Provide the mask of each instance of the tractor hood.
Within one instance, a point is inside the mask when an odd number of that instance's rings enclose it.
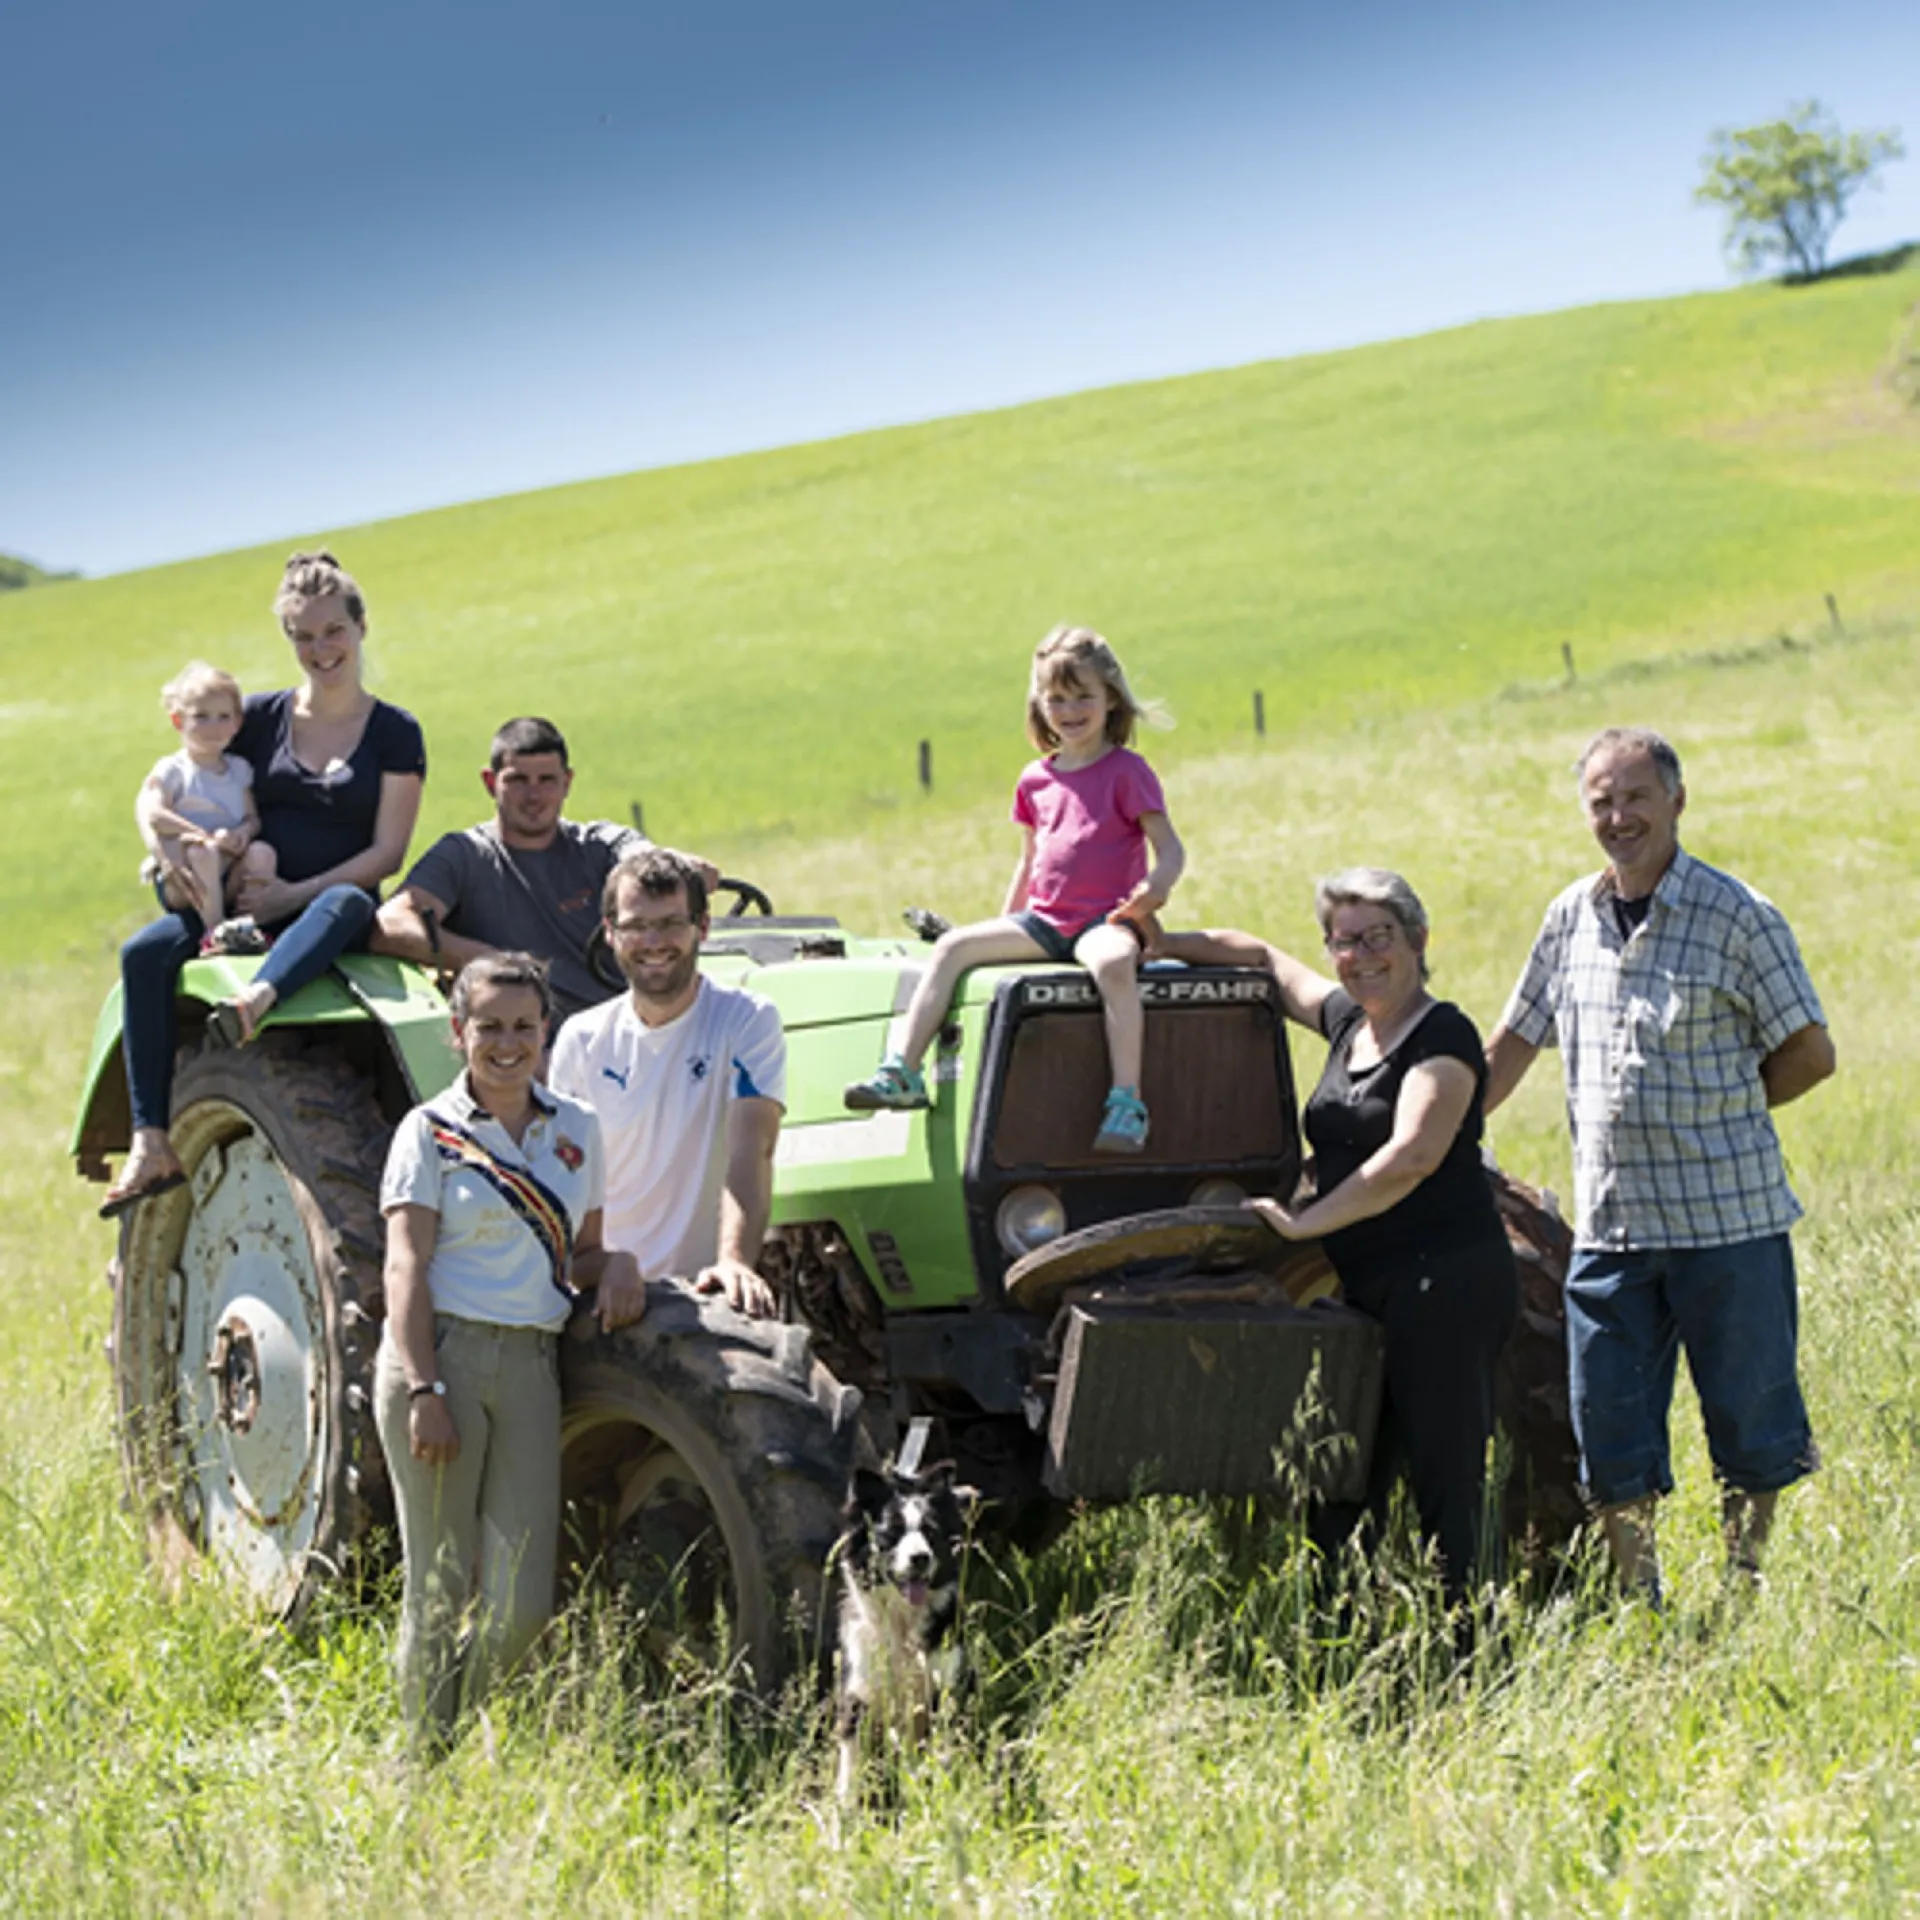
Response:
[[[893,944],[872,952],[881,943],[849,942],[848,957],[801,960],[757,967],[720,957],[703,962],[703,970],[715,979],[761,994],[779,1007],[783,1027],[789,1034],[806,1029],[854,1023],[883,1022],[905,1012],[932,952],[925,944]],[[956,1007],[988,1006],[1008,969],[985,966],[964,977],[954,1003]],[[1036,961],[1019,964],[1022,975],[1051,974],[1086,977],[1079,968]]]

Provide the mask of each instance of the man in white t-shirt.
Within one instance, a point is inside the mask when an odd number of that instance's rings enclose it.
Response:
[[[650,847],[622,858],[607,880],[602,912],[609,942],[631,991],[568,1019],[554,1043],[549,1080],[555,1089],[591,1105],[599,1115],[607,1165],[603,1232],[608,1247],[633,1254],[642,1275],[687,1277],[697,1292],[722,1292],[736,1309],[765,1317],[776,1308],[771,1290],[755,1269],[770,1216],[774,1149],[785,1104],[786,1051],[777,1008],[756,994],[717,985],[698,973],[698,951],[708,928],[707,891],[700,868],[680,855]]]

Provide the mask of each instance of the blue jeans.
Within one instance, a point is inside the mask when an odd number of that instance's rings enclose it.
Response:
[[[190,909],[166,914],[131,937],[121,949],[123,993],[123,1048],[134,1128],[165,1128],[169,1123],[173,1063],[178,1044],[175,990],[181,967],[196,954],[205,928],[199,916]],[[372,896],[356,886],[339,884],[318,895],[297,916],[273,929],[276,939],[256,977],[273,985],[281,1002],[321,975],[341,953],[363,947],[376,910]]]
[[[1816,1468],[1818,1459],[1797,1377],[1797,1291],[1790,1239],[1785,1233],[1727,1246],[1646,1250],[1580,1249],[1572,1256],[1566,1288],[1571,1410],[1586,1489],[1596,1505],[1613,1506],[1667,1493],[1673,1488],[1667,1423],[1678,1355],[1683,1344],[1701,1407],[1715,1475],[1725,1486],[1750,1495],[1777,1491]]]

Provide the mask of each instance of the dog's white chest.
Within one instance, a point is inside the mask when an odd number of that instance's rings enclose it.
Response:
[[[890,1720],[899,1717],[911,1723],[924,1721],[938,1692],[954,1678],[960,1650],[946,1646],[930,1653],[924,1642],[929,1605],[914,1605],[892,1587],[865,1588],[850,1573],[845,1577],[840,1622],[841,1694]]]

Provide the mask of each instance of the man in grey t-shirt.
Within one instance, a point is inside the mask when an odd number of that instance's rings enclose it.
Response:
[[[624,988],[616,972],[610,983],[595,976],[587,961],[588,942],[599,922],[602,891],[608,875],[626,853],[645,850],[651,843],[635,829],[607,821],[577,823],[561,817],[573,777],[563,736],[549,720],[529,717],[510,720],[495,734],[482,780],[495,804],[494,819],[441,837],[412,867],[399,890],[380,909],[372,949],[428,965],[460,966],[496,950],[520,950],[549,960],[556,1009],[563,1017],[604,1001]],[[434,916],[438,953],[426,917]]]

